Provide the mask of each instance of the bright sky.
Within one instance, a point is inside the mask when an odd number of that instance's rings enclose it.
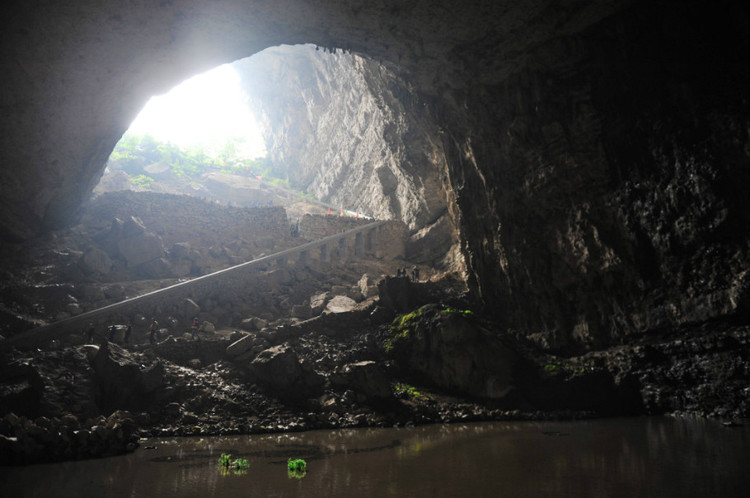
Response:
[[[226,64],[190,78],[163,95],[152,97],[131,125],[129,131],[138,134],[151,134],[154,138],[183,147],[200,144],[208,154],[221,148],[229,137],[240,137],[246,140],[246,155],[251,158],[264,156],[266,152],[260,128],[247,105],[248,97],[241,87],[239,75],[230,65]]]

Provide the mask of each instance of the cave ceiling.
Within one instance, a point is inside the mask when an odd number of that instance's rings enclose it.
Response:
[[[525,50],[549,37],[579,29],[622,7],[626,2],[603,1],[567,2],[564,7],[547,0],[450,2],[446,1],[400,2],[272,1],[163,1],[102,2],[81,0],[73,2],[15,2],[9,7],[2,28],[3,112],[0,148],[2,152],[2,226],[4,233],[22,238],[69,222],[78,207],[97,183],[112,147],[152,95],[162,93],[194,74],[280,44],[312,43],[324,47],[339,48],[397,64],[422,93],[437,95],[483,82],[500,80],[517,65]]]

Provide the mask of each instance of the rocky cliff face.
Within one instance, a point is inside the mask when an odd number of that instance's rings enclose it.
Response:
[[[463,271],[463,260],[455,249],[458,243],[458,233],[448,209],[450,197],[443,180],[447,171],[441,136],[432,114],[434,103],[419,98],[413,86],[397,74],[395,66],[359,56],[312,46],[313,45],[273,47],[235,64],[265,128],[267,147],[279,173],[284,174],[295,187],[311,193],[324,202],[381,219],[399,219],[405,222],[416,235],[421,247],[430,246],[430,251],[414,251],[413,256],[423,263]]]
[[[445,117],[454,144],[448,161],[463,220],[465,251],[475,275],[475,291],[510,325],[547,348],[598,347],[629,340],[628,336],[710,320],[747,318],[748,206],[745,190],[750,154],[748,91],[748,66],[740,52],[749,42],[736,20],[748,18],[745,8],[708,13],[688,6],[677,11],[666,7],[639,7],[606,19],[575,35],[559,37],[530,50],[524,67],[498,85],[479,85],[459,98],[462,106],[484,112],[466,113],[451,107]]]

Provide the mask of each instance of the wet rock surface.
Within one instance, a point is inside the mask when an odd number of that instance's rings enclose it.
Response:
[[[169,336],[155,344],[119,344],[101,339],[88,345],[85,336],[72,337],[55,349],[24,352],[13,349],[3,352],[0,431],[4,464],[13,464],[108,455],[132,449],[139,437],[255,433],[350,427],[379,427],[462,421],[542,419],[684,412],[734,421],[750,415],[750,394],[746,382],[750,368],[747,353],[750,331],[745,327],[725,325],[682,332],[679,337],[655,336],[642,344],[574,357],[551,356],[500,332],[495,323],[470,311],[447,285],[443,303],[419,307],[406,314],[378,312],[375,302],[364,311],[333,313],[296,323],[251,330],[218,330],[195,339]],[[40,429],[54,419],[53,429]],[[421,284],[410,284],[416,295]]]
[[[101,416],[81,422],[76,416],[68,414],[59,418],[42,416],[32,419],[10,413],[0,419],[0,464],[13,465],[99,457],[122,454],[133,450],[137,447],[139,438],[136,434],[136,425],[133,415],[124,411],[116,411],[106,418]]]

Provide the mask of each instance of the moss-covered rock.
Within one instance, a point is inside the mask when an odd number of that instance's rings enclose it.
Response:
[[[520,356],[483,326],[472,314],[460,310],[433,305],[426,305],[412,312],[397,317],[390,326],[388,336],[383,345],[385,350],[401,368],[425,378],[440,388],[482,398],[502,399],[514,388],[514,368],[519,362]]]

